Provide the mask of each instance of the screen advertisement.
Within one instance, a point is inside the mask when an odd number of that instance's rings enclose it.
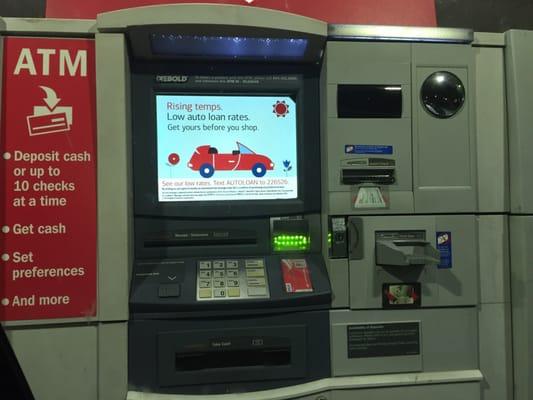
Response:
[[[294,199],[298,197],[296,102],[288,95],[198,95],[156,94],[158,196],[159,202],[178,202]]]

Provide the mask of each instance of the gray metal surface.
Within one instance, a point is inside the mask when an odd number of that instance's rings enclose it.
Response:
[[[421,44],[413,44],[412,74],[413,90],[413,182],[416,213],[443,212],[449,213],[472,212],[477,211],[477,178],[476,153],[474,64],[473,49],[469,46],[443,44],[439,45]],[[461,110],[451,118],[442,119],[433,117],[421,107],[420,88],[427,77],[434,72],[445,70],[451,72],[461,79],[466,91],[466,100]]]
[[[348,276],[349,276],[349,263],[347,258],[343,258],[341,259],[330,259],[326,261],[333,294],[332,305],[333,308],[348,308],[349,306],[350,299],[349,295],[350,291]]]
[[[509,138],[510,170],[510,207],[512,213],[521,214],[533,214],[533,187],[530,183],[530,174],[533,169],[533,158],[530,151],[533,146],[533,136],[530,131],[533,124],[533,114],[531,110],[533,95],[533,76],[531,72],[533,64],[533,32],[527,31],[511,30],[506,33],[505,61],[506,69],[507,104]]]
[[[477,217],[478,222],[480,279],[480,304],[478,308],[480,368],[484,376],[482,387],[483,400],[511,400],[513,396],[513,375],[511,313],[511,301],[508,215],[481,215]]]
[[[476,369],[478,364],[477,337],[477,310],[473,307],[466,308],[403,310],[397,310],[393,312],[382,310],[349,311],[345,310],[331,311],[332,369],[333,376],[337,376],[396,373],[408,370],[428,372]],[[420,321],[420,355],[417,360],[412,356],[377,357],[369,358],[348,358],[347,345],[347,326],[352,324],[369,323],[404,322]]]
[[[327,120],[324,134],[329,195],[327,209],[331,215],[370,214],[448,213],[473,212],[478,211],[475,106],[475,86],[474,49],[469,45],[404,43],[328,42],[326,56],[326,110]],[[345,154],[346,145],[369,145],[392,146],[392,154],[378,154],[374,156],[395,160],[395,182],[389,185],[382,185],[383,193],[389,200],[386,208],[355,209],[353,203],[357,186],[341,183],[341,165],[348,160],[360,158],[365,155]],[[402,112],[400,118],[337,118],[337,88],[339,84],[366,85],[402,85]],[[423,109],[420,99],[420,88],[427,77],[437,71],[450,71],[460,78],[466,88],[466,102],[453,118],[435,118]],[[499,162],[504,156],[504,149],[498,146],[504,141],[501,129],[493,134],[494,138],[484,144],[480,162],[483,168],[492,156],[494,165],[483,173],[483,184],[494,191],[501,190],[504,183],[504,173],[496,174],[497,179],[489,181],[490,174],[500,166]],[[484,207],[488,208],[505,201],[505,194],[500,194],[491,202],[485,200]],[[495,118],[503,116],[500,111]]]
[[[478,224],[479,246],[479,266],[480,304],[495,304],[510,303],[511,295],[510,278],[511,280],[509,253],[509,226],[508,215],[481,215],[477,217]]]
[[[415,210],[413,204],[411,159],[412,155],[411,140],[411,78],[410,74],[411,50],[408,44],[328,42],[326,55],[327,81],[327,119],[325,132],[328,174],[326,186],[329,192],[329,202],[328,213],[333,214],[345,214],[360,213],[364,214],[387,213],[411,213]],[[390,208],[383,210],[354,210],[352,206],[352,186],[340,184],[341,161],[353,158],[355,156],[345,154],[345,145],[362,145],[386,144],[394,147],[394,158],[396,162],[396,183],[388,187],[390,198]],[[402,84],[403,107],[401,119],[365,118],[346,118],[342,119],[337,117],[337,84]]]
[[[349,280],[350,284],[350,309],[382,308],[382,285],[386,283],[407,282],[420,282],[422,297],[421,301],[422,307],[433,307],[475,305],[478,301],[478,268],[477,245],[477,229],[475,216],[445,215],[441,216],[395,216],[359,217],[362,221],[362,229],[356,238],[363,247],[363,258],[350,260]],[[376,231],[425,231],[425,240],[436,246],[436,231],[451,232],[452,242],[452,268],[442,270],[435,265],[426,265],[422,267],[409,267],[409,271],[403,269],[399,271],[390,267],[384,267],[376,265]]]
[[[8,329],[7,333],[16,355],[30,386],[35,398],[39,400],[72,400],[73,396],[78,400],[94,400],[98,398],[97,360],[97,326],[72,326],[70,327],[55,327]]]
[[[533,292],[530,285],[533,280],[533,268],[531,268],[531,244],[533,240],[533,216],[512,216],[510,218],[511,281],[513,334],[513,351],[515,400],[528,400],[533,398]]]
[[[400,398],[403,393],[420,394],[432,399],[432,394],[435,393],[435,398],[445,400],[452,399],[470,400],[479,398],[479,382],[483,379],[479,370],[461,370],[439,372],[374,375],[351,377],[335,377],[280,389],[237,394],[240,400],[330,400],[334,398],[345,399],[366,399],[370,396],[377,400],[389,400],[393,398]],[[236,394],[230,394],[210,396],[204,395],[164,395],[142,392],[128,391],[127,400],[210,400],[235,400]]]
[[[73,37],[93,37],[96,30],[95,27],[96,21],[87,19],[62,19],[40,18],[2,18],[0,21],[0,31],[4,31],[5,34],[13,35],[22,34],[26,35],[30,34],[34,36],[50,36]]]
[[[533,396],[533,296],[531,290],[531,283],[533,279],[531,265],[531,242],[533,238],[533,216],[520,214],[533,214],[533,191],[530,177],[533,166],[533,157],[531,157],[531,149],[533,142],[531,131],[533,116],[531,109],[533,86],[531,71],[533,64],[533,31],[512,30],[505,33],[506,46],[505,51],[508,128],[509,133],[510,189],[510,206],[511,212],[510,223],[511,275],[513,354],[514,378],[514,400],[530,400]]]
[[[236,25],[245,27],[246,26],[302,32],[323,36],[327,36],[327,26],[325,22],[310,18],[263,8],[221,4],[217,5],[207,4],[175,4],[171,5],[164,5],[143,7],[121,10],[99,14],[97,19],[99,31],[122,31],[129,26],[175,24]]]
[[[507,130],[504,49],[500,47],[476,47],[474,51],[475,55],[475,67],[476,129],[478,187],[479,193],[478,200],[480,212],[491,212],[500,213],[509,211],[509,163]],[[503,38],[503,34],[498,36]]]
[[[127,371],[127,362],[128,358],[127,349],[127,343],[128,335],[126,322],[121,322],[117,323],[102,323],[98,325],[98,370],[98,400],[125,400],[128,388]]]
[[[328,38],[331,40],[359,40],[384,41],[432,42],[453,43],[471,43],[474,38],[473,31],[467,29],[447,28],[414,27],[392,26],[364,25],[334,24],[328,25]]]
[[[502,48],[505,47],[505,37],[503,33],[485,32],[474,32],[474,39],[472,43],[473,46],[492,47],[498,47]]]
[[[98,303],[99,317],[101,321],[124,321],[128,319],[128,302],[130,275],[130,269],[132,264],[133,242],[131,171],[131,142],[129,138],[129,110],[130,106],[129,95],[129,65],[125,37],[121,34],[96,34],[96,53],[98,136],[97,140],[98,152],[98,184],[97,188],[98,202],[98,260],[99,264],[98,289]]]
[[[511,318],[511,303],[489,303],[479,305],[478,321],[479,319],[479,359],[480,369],[484,377],[481,387],[483,400],[513,400],[513,370],[512,347]]]
[[[378,390],[367,389],[361,390],[349,390],[335,391],[332,393],[331,400],[352,400],[356,399],[373,400],[410,399],[452,400],[475,400],[480,398],[480,387],[479,383],[459,383],[455,384],[449,384],[387,388],[381,388]]]

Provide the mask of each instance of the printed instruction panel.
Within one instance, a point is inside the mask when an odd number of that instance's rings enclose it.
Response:
[[[4,41],[0,172],[2,178],[0,252],[0,320],[5,321],[96,316],[96,198],[94,41],[90,39],[7,37]]]

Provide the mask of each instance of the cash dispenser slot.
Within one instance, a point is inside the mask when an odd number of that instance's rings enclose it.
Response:
[[[432,246],[431,243],[423,239],[386,239],[382,238],[376,240],[376,264],[382,266],[421,266],[429,264],[438,264],[440,261],[440,252]]]
[[[215,369],[249,367],[261,367],[289,365],[291,362],[291,351],[290,347],[270,347],[272,348],[250,349],[245,349],[218,351],[192,352],[176,353],[176,371],[197,371]]]
[[[371,184],[382,185],[390,185],[394,184],[396,180],[395,175],[395,160],[384,158],[368,157],[370,158],[353,158],[341,161],[341,183],[347,185]]]
[[[149,326],[146,321],[136,321],[139,329],[132,333],[132,340],[137,344],[146,343],[147,336],[156,335],[157,340],[150,341],[147,345],[156,347],[153,352],[159,356],[150,358],[147,363],[139,364],[134,374],[140,378],[144,369],[156,367],[159,372],[157,378],[159,388],[170,388],[175,386],[204,385],[204,393],[216,393],[217,389],[212,385],[221,384],[228,386],[245,387],[249,385],[262,386],[259,382],[272,380],[279,381],[290,380],[301,381],[312,380],[317,373],[316,369],[328,371],[327,358],[327,348],[319,346],[329,336],[329,326],[322,322],[327,322],[328,311],[302,313],[295,313],[222,320],[218,320],[216,326],[214,320],[191,321],[158,321]],[[154,324],[160,329],[153,329]]]

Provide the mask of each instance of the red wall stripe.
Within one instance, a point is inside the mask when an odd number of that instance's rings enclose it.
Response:
[[[253,7],[261,7],[280,10],[323,20],[332,23],[389,25],[416,26],[437,26],[436,13],[434,0],[247,0],[211,0],[210,3],[247,5]],[[47,0],[46,11],[46,16],[50,18],[95,18],[98,13],[120,9],[148,5],[172,3],[191,3],[190,0],[181,1],[176,0]]]

